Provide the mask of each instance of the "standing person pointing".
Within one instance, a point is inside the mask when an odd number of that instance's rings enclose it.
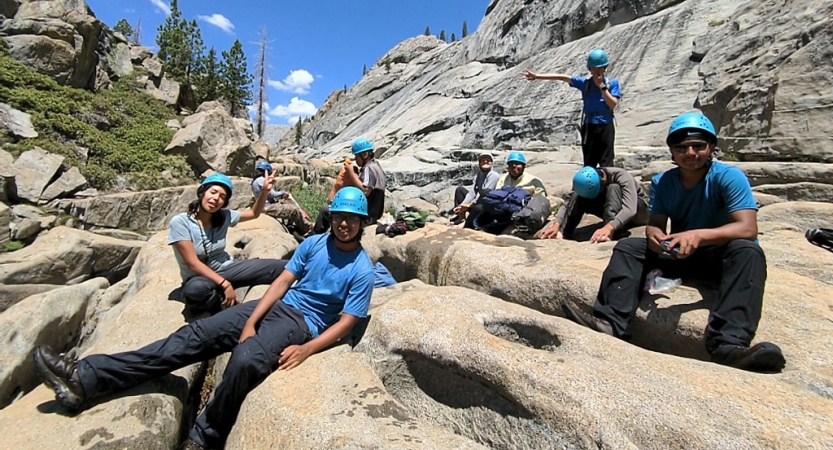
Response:
[[[557,80],[569,83],[573,87],[582,91],[583,105],[580,132],[582,140],[583,165],[593,167],[614,167],[614,142],[615,138],[614,111],[621,97],[621,93],[618,80],[604,76],[609,63],[607,53],[601,49],[594,49],[589,54],[587,60],[587,67],[591,75],[587,77],[573,76],[566,74],[549,73],[541,74],[526,70],[522,74],[528,80]]]

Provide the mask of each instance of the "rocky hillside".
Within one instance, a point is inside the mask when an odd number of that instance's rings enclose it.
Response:
[[[554,186],[566,180],[552,163],[579,162],[577,126],[580,113],[580,93],[560,82],[527,82],[520,77],[523,70],[584,74],[586,54],[594,47],[604,48],[611,56],[610,74],[621,81],[623,96],[617,111],[616,149],[620,165],[639,169],[652,160],[667,157],[661,146],[671,118],[682,111],[700,107],[717,125],[726,158],[742,161],[778,161],[833,162],[833,131],[831,82],[833,1],[803,0],[788,2],[692,0],[660,1],[492,0],[476,33],[451,44],[424,35],[402,42],[378,60],[392,60],[390,72],[378,63],[359,82],[342,95],[307,128],[300,148],[288,143],[283,151],[302,152],[308,157],[335,156],[346,152],[350,142],[359,135],[375,141],[393,189],[433,199],[452,182],[468,178],[472,158],[469,149],[522,150],[530,153],[533,169],[549,174]],[[404,185],[420,184],[418,192]]]

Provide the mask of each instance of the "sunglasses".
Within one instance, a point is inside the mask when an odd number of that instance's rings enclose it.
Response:
[[[331,218],[333,223],[337,225],[343,223],[341,222],[346,222],[348,226],[354,226],[360,224],[361,218],[355,215],[347,214],[333,214]]]
[[[680,153],[685,153],[690,147],[696,152],[702,152],[708,148],[708,142],[694,142],[692,143],[683,143],[672,145],[671,148],[674,151]]]

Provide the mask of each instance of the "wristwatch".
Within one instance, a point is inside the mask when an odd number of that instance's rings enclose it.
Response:
[[[599,89],[604,90],[608,90],[608,86],[606,85],[604,85]]]

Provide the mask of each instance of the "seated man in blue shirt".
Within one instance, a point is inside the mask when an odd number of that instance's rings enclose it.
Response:
[[[630,336],[629,325],[637,309],[647,273],[657,267],[667,275],[718,281],[719,293],[710,313],[705,333],[706,347],[714,362],[750,371],[778,372],[786,365],[779,346],[764,341],[751,346],[761,315],[764,289],[767,273],[765,256],[757,241],[757,205],[746,177],[740,169],[711,160],[717,143],[716,131],[708,118],[698,112],[681,114],[672,122],[667,139],[673,161],[678,167],[657,175],[653,178],[650,192],[650,216],[645,238],[625,239],[616,245],[603,277],[592,316],[584,312],[573,302],[565,303],[563,307],[568,318],[603,333],[625,339]],[[669,218],[671,222],[671,234],[665,234]]]
[[[183,327],[168,337],[135,351],[108,355],[92,355],[76,362],[58,354],[48,347],[37,347],[33,353],[36,366],[45,383],[56,392],[57,400],[66,408],[76,410],[85,406],[89,400],[126,389],[147,380],[167,374],[184,366],[216,357],[231,350],[229,363],[212,399],[198,418],[182,448],[192,450],[223,447],[246,396],[274,370],[289,370],[301,364],[311,355],[328,347],[347,334],[359,320],[367,315],[374,281],[374,270],[370,259],[360,244],[363,223],[368,219],[367,198],[357,187],[347,187],[338,191],[331,204],[331,232],[311,237],[302,242],[285,268],[259,301],[244,303]]]

